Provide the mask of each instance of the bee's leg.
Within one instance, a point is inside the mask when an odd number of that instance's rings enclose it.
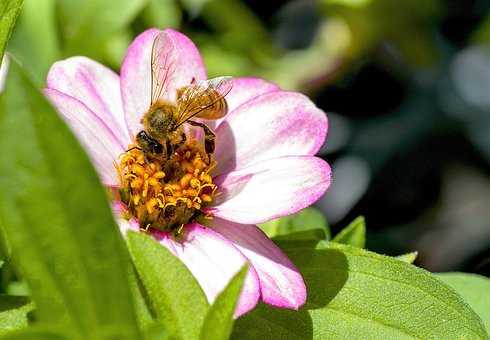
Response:
[[[202,128],[204,130],[205,138],[204,145],[205,143],[205,150],[208,156],[208,161],[211,162],[211,154],[214,152],[215,148],[215,135],[208,126],[203,123],[198,122],[189,120],[185,123],[188,123],[194,126],[198,126]]]
[[[170,140],[167,139],[165,145],[165,152],[167,156],[168,161],[172,156],[174,152],[174,148],[170,141]]]
[[[185,144],[185,143],[187,139],[186,135],[183,131],[181,135],[181,140],[177,143],[174,145],[174,150],[176,151]]]

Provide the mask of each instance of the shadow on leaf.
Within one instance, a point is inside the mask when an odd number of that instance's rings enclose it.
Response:
[[[336,249],[322,249],[317,242],[309,241],[281,241],[277,244],[286,252],[288,256],[299,269],[303,275],[307,288],[308,296],[306,304],[297,311],[275,308],[261,303],[256,309],[236,321],[232,338],[237,339],[255,339],[259,337],[273,339],[313,339],[312,319],[308,311],[326,306],[338,293],[342,288],[347,280],[348,270],[347,260],[344,254]],[[337,275],[331,275],[333,270]]]

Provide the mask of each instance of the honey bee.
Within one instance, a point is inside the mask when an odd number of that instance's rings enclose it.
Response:
[[[228,108],[225,97],[231,89],[232,85],[231,77],[220,77],[198,82],[193,79],[190,85],[177,90],[177,99],[175,103],[165,99],[170,81],[174,75],[175,55],[176,48],[165,32],[161,32],[154,39],[151,56],[151,100],[149,109],[143,116],[141,120],[143,128],[136,136],[135,140],[138,147],[144,152],[147,158],[168,159],[173,155],[174,151],[186,141],[183,124],[187,124],[202,128],[204,132],[204,148],[210,162],[215,146],[215,135],[206,124],[190,119],[197,118],[210,120],[219,119],[226,115]]]

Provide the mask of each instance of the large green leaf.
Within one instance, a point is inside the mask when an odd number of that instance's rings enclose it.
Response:
[[[360,248],[364,248],[366,240],[366,228],[365,221],[364,217],[360,216],[353,221],[346,227],[339,232],[332,240],[334,242],[345,244]]]
[[[130,283],[134,301],[135,301],[135,309],[138,322],[140,326],[140,329],[144,329],[152,325],[155,321],[151,311],[148,305],[147,298],[144,293],[145,293],[142,284],[133,268],[132,272],[130,274]]]
[[[28,319],[27,318],[27,314],[33,310],[33,305],[28,298],[19,296],[0,295],[0,336],[8,332],[26,327]]]
[[[45,99],[36,89],[16,64],[12,62],[6,91],[0,98],[0,148],[3,152],[0,163],[0,218],[10,244],[17,270],[28,283],[36,308],[37,320],[69,325],[84,338],[96,339],[103,334],[111,334],[117,331],[120,339],[134,339],[139,337],[128,280],[129,258],[117,226],[114,221],[104,190],[92,165],[75,138]]]
[[[2,0],[0,3],[0,64],[2,59],[6,46],[14,27],[17,18],[21,10],[23,0]]]
[[[299,312],[276,309],[263,305],[236,322],[233,337],[239,339],[384,339],[487,339],[487,335],[479,318],[454,291],[450,289],[428,272],[402,261],[373,253],[357,248],[333,243],[313,249],[313,242],[283,242],[282,247],[304,275],[308,291],[308,302]]]
[[[144,286],[153,310],[158,318],[170,333],[180,339],[197,339],[209,306],[203,291],[197,282],[184,264],[164,247],[147,235],[141,233],[129,232],[128,237],[128,244],[135,266]]]
[[[213,304],[210,308],[206,316],[200,335],[201,340],[213,339],[214,340],[225,340],[229,338],[233,324],[233,317],[236,305],[242,289],[248,270],[248,266],[246,266],[236,274],[222,293],[218,296]]]
[[[316,208],[311,207],[303,210],[298,213],[271,221],[260,225],[261,228],[269,237],[277,239],[295,239],[326,240],[330,239],[330,231],[326,220],[322,213]]]
[[[453,272],[455,273],[440,273],[436,274],[437,277],[452,288],[461,295],[464,300],[470,305],[475,312],[479,315],[486,327],[486,331],[490,333],[490,279],[485,277],[473,274],[461,273]]]

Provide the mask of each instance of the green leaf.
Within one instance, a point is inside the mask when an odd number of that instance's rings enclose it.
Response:
[[[455,292],[442,283],[429,272],[393,258],[383,256],[357,248],[334,243],[323,243],[316,246],[314,242],[283,242],[282,247],[304,275],[308,291],[308,299],[306,305],[299,311],[280,310],[263,305],[236,321],[233,336],[237,339],[410,339],[487,339],[487,335],[479,318]]]
[[[27,284],[24,280],[20,280],[22,281],[10,281],[7,286],[6,289],[7,294],[11,295],[20,296],[30,296],[29,288]]]
[[[26,327],[28,322],[27,314],[33,310],[33,305],[27,297],[4,295],[0,295],[0,336],[8,332]]]
[[[453,272],[455,273],[440,273],[436,274],[437,277],[456,291],[461,296],[480,317],[486,327],[487,332],[490,333],[490,279],[485,277],[473,274],[461,273]]]
[[[330,231],[326,220],[322,213],[316,208],[311,207],[303,210],[298,213],[268,222],[260,225],[261,228],[269,237],[277,239],[291,239],[320,240],[326,240],[330,239]]]
[[[162,324],[157,322],[154,322],[146,327],[144,332],[145,336],[144,340],[164,340],[169,339],[174,340],[175,338],[170,337],[170,336],[166,331]]]
[[[150,309],[147,303],[147,297],[144,293],[144,289],[141,282],[138,277],[133,267],[130,276],[130,283],[134,301],[135,301],[135,308],[137,319],[141,329],[145,329],[155,322],[154,318]]]
[[[27,78],[16,63],[11,63],[6,91],[0,97],[0,148],[4,150],[0,162],[0,216],[7,237],[11,246],[15,268],[28,283],[36,308],[37,319],[46,323],[66,324],[85,338],[96,339],[102,334],[111,334],[118,330],[120,339],[134,339],[139,337],[128,280],[129,258],[103,189],[93,166],[73,135],[48,103]]]
[[[203,291],[200,286],[184,264],[164,247],[146,234],[131,232],[128,235],[128,244],[137,271],[144,286],[152,307],[157,317],[171,334],[180,339],[197,339],[209,306]]]
[[[0,338],[2,340],[70,340],[74,339],[75,335],[71,333],[67,333],[66,330],[62,329],[52,326],[47,326],[33,326],[17,331],[9,333],[4,336]]]
[[[2,0],[0,3],[0,60],[0,65],[2,60],[6,46],[14,27],[17,18],[22,8],[23,0]]]
[[[4,229],[0,220],[0,258],[3,259],[9,259],[11,255],[11,247],[6,238]]]
[[[400,255],[395,257],[395,258],[404,262],[412,264],[416,259],[418,255],[418,252],[416,251],[414,252],[412,252]]]
[[[353,221],[346,227],[339,232],[332,240],[333,242],[350,245],[356,247],[361,248],[365,248],[366,236],[366,228],[364,216],[360,216]]]
[[[209,310],[206,316],[200,335],[200,339],[204,340],[211,339],[218,340],[222,339],[225,340],[229,338],[233,324],[233,316],[248,270],[248,266],[244,266],[233,278],[223,292],[219,294],[214,303]]]

